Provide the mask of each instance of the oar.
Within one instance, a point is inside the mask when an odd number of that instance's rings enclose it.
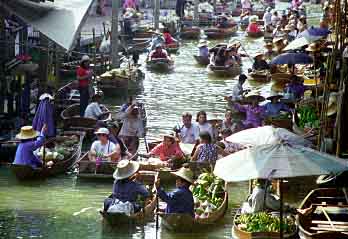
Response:
[[[158,238],[159,224],[159,198],[158,193],[156,188],[156,195],[157,193],[156,198],[156,219],[155,217],[156,223],[156,239]],[[155,177],[155,183],[158,179],[158,172]]]

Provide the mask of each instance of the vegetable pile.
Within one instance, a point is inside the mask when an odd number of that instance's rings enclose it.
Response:
[[[317,113],[315,108],[311,106],[305,105],[306,106],[302,106],[297,109],[297,113],[299,120],[299,127],[304,128],[318,128],[320,124],[319,117],[318,119]]]
[[[273,216],[265,212],[257,212],[259,213],[249,214],[242,214],[237,218],[235,223],[236,223],[239,229],[245,231],[252,233],[253,232],[279,232],[280,230],[280,218],[276,216]],[[293,218],[289,217],[283,219],[283,226],[284,232],[288,234],[294,232],[296,229],[295,223]]]
[[[211,173],[203,173],[199,175],[198,179],[192,189],[193,194],[194,198],[195,208],[195,218],[205,218],[210,216],[208,215],[215,210],[220,207],[223,201],[225,189],[224,188],[224,184],[223,180],[215,176]]]

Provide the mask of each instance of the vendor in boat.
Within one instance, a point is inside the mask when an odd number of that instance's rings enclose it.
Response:
[[[257,23],[257,18],[255,17],[251,17],[250,20],[250,22],[247,28],[247,32],[253,33],[257,33],[261,32],[261,28],[260,27]]]
[[[106,199],[105,198],[104,205],[104,212],[107,212],[110,207],[116,202],[119,201],[123,203],[129,202],[133,205],[135,213],[141,211],[141,206],[137,202],[138,197],[140,196],[144,198],[146,202],[150,195],[149,191],[146,188],[142,183],[136,181],[136,176],[140,166],[138,162],[126,160],[121,160],[118,164],[113,176],[115,180],[113,186],[112,195]]]
[[[173,160],[181,160],[184,156],[184,155],[174,135],[168,134],[164,134],[163,137],[163,141],[152,149],[148,155],[148,156],[152,156],[159,157],[160,160],[166,164],[172,163]]]
[[[84,114],[84,117],[88,118],[92,118],[98,120],[105,115],[109,114],[110,113],[109,111],[105,112],[103,111],[100,103],[101,99],[101,95],[97,94],[96,94],[92,97],[92,101],[87,107]]]
[[[137,150],[138,146],[139,138],[144,136],[144,129],[143,120],[141,119],[141,115],[138,108],[137,103],[134,103],[129,106],[125,112],[121,112],[120,115],[120,119],[123,120],[123,124],[119,133],[120,138],[122,139],[128,149],[129,152],[133,155]]]
[[[88,105],[89,101],[90,94],[89,89],[91,81],[92,81],[93,71],[90,67],[90,58],[86,55],[85,55],[81,58],[81,62],[80,65],[77,69],[76,73],[79,87],[80,99],[80,116],[83,117],[86,109]]]
[[[300,78],[296,75],[292,75],[290,78],[290,83],[287,84],[284,91],[288,98],[296,100],[301,99],[304,95],[304,93],[306,89],[301,78]]]
[[[274,50],[273,49],[273,43],[271,42],[267,42],[264,46],[266,50],[265,49],[264,55],[265,59],[266,59],[270,61],[276,56],[276,54]]]
[[[162,44],[158,44],[155,49],[155,50],[152,51],[149,56],[150,56],[150,60],[161,59],[168,59],[166,60],[170,61],[170,58],[166,50],[162,48]]]
[[[264,107],[265,115],[268,117],[276,117],[280,115],[281,111],[283,111],[290,112],[290,108],[285,104],[279,101],[283,96],[282,95],[274,94],[266,98],[272,102],[269,102],[262,107]]]
[[[250,102],[246,105],[242,105],[237,103],[234,104],[235,109],[241,112],[245,112],[246,114],[246,118],[243,122],[244,127],[245,129],[250,128],[258,127],[262,125],[262,123],[264,112],[263,107],[259,106],[259,102],[261,102],[265,100],[262,96],[258,95],[251,95],[247,97],[246,96],[246,100]]]
[[[192,123],[192,114],[188,113],[190,112],[186,112],[182,114],[182,120],[183,124],[178,130],[176,127],[175,131],[180,141],[181,142],[187,144],[198,144],[199,142],[199,127],[195,124]]]
[[[194,202],[192,193],[189,188],[193,181],[193,172],[188,168],[183,167],[176,172],[172,172],[176,177],[176,189],[170,193],[166,193],[160,186],[160,179],[158,178],[155,184],[157,190],[157,194],[160,199],[167,203],[166,210],[165,208],[165,213],[177,213],[188,214],[194,217]]]
[[[107,128],[99,128],[95,133],[97,136],[98,140],[94,141],[91,146],[91,148],[89,152],[89,159],[92,161],[96,161],[97,158],[106,160],[110,160],[114,162],[119,161],[121,158],[121,152],[120,145],[114,143],[109,140],[109,136],[110,132]]]
[[[43,166],[43,161],[37,157],[34,153],[34,151],[40,148],[44,144],[45,138],[45,134],[47,130],[47,126],[45,123],[42,128],[40,133],[36,132],[31,126],[22,126],[20,133],[16,135],[16,139],[20,140],[20,143],[18,145],[15,156],[15,160],[13,162],[14,165],[24,165],[32,167],[34,169],[39,168]],[[49,161],[46,165],[49,167],[53,165],[53,161]]]
[[[227,97],[225,97],[225,101],[226,99],[229,103],[243,99],[244,95],[244,94],[248,91],[243,89],[243,85],[245,82],[247,78],[248,77],[244,74],[241,74],[238,79],[238,83],[233,87],[231,96]]]
[[[198,56],[202,57],[203,58],[209,58],[209,54],[208,41],[202,39],[202,40],[199,41],[198,48]]]
[[[203,131],[201,132],[200,133],[200,143],[197,147],[192,157],[192,161],[196,161],[202,163],[212,163],[216,162],[217,159],[219,154],[227,157],[227,153],[220,147],[212,142],[212,139],[210,135],[207,131]]]
[[[245,147],[240,144],[231,142],[227,138],[233,134],[232,130],[228,128],[226,128],[222,130],[222,137],[223,139],[219,142],[223,143],[224,146],[224,150],[226,154],[231,154],[239,151],[245,148]]]
[[[263,52],[259,52],[254,55],[254,62],[252,66],[252,70],[255,71],[269,70],[270,68],[270,67],[266,61],[265,61],[263,57],[264,57],[264,56]]]
[[[177,40],[173,38],[168,29],[164,29],[163,32],[163,36],[165,40],[165,44],[168,45],[174,44],[177,43]]]
[[[213,61],[213,65],[218,66],[225,66],[226,58],[225,54],[226,46],[220,46],[217,51],[217,52],[214,57]]]
[[[205,111],[199,111],[196,116],[196,121],[199,128],[200,133],[201,132],[205,131],[209,133],[212,139],[214,139],[214,134],[212,126],[207,120],[207,115]]]

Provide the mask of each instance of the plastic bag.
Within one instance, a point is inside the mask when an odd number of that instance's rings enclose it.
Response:
[[[128,201],[127,202],[123,202],[117,199],[116,198],[112,205],[108,208],[107,212],[110,213],[118,213],[125,214],[129,216],[132,214],[134,214],[134,207],[132,203]]]
[[[100,45],[99,50],[102,53],[110,53],[111,51],[111,47],[110,36],[108,39],[106,34],[103,38],[103,39]]]

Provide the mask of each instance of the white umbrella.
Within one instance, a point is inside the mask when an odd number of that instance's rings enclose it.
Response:
[[[297,38],[289,43],[283,50],[284,51],[293,50],[298,49],[302,47],[310,44],[322,38],[321,36],[317,36],[305,35],[298,38]]]
[[[282,142],[288,143],[292,145],[296,145],[311,146],[311,142],[298,135],[291,132],[286,129],[282,128],[275,128],[272,126],[262,126],[264,127],[253,128],[244,130],[234,134],[226,138],[226,140],[246,146],[255,146],[267,144],[276,144]]]

